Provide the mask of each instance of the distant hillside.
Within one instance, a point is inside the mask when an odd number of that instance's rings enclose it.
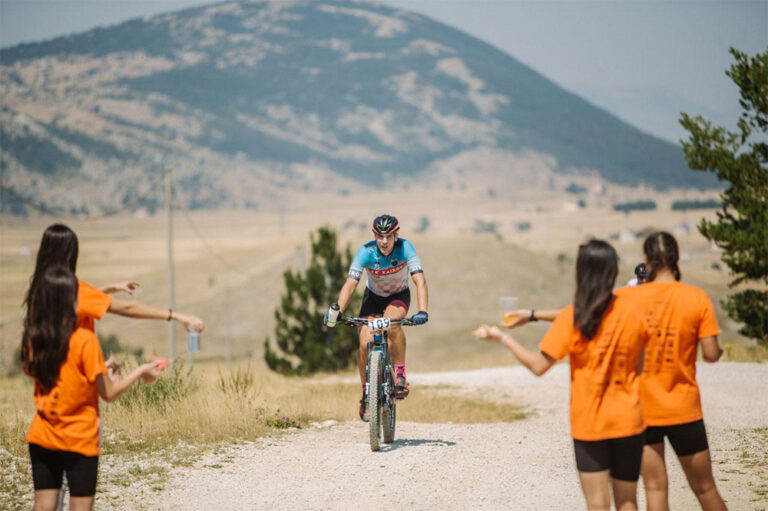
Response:
[[[0,51],[0,173],[3,183],[20,194],[43,203],[64,204],[72,210],[108,209],[132,202],[152,186],[162,166],[173,165],[179,179],[181,200],[194,207],[244,206],[287,189],[311,190],[353,182],[379,186],[390,176],[420,174],[456,156],[482,154],[478,147],[555,159],[554,171],[597,171],[609,182],[631,185],[709,187],[717,184],[709,175],[688,171],[680,147],[643,133],[558,86],[506,54],[466,34],[416,14],[375,3],[346,0],[230,2],[141,19],[35,44],[23,44]]]

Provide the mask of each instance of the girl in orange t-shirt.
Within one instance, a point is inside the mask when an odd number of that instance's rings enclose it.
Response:
[[[638,308],[632,301],[613,296],[612,291],[618,271],[618,258],[612,246],[604,241],[593,240],[579,247],[576,269],[577,288],[574,303],[561,311],[540,344],[538,353],[529,351],[508,335],[502,333],[498,328],[481,325],[473,334],[481,340],[503,343],[536,376],[544,374],[557,360],[570,356],[571,385],[570,424],[580,482],[589,509],[609,509],[611,502],[611,488],[616,510],[637,510],[636,493],[643,449],[645,425],[640,404],[640,380],[638,370],[641,354],[648,339],[647,331]]]
[[[114,298],[110,294],[120,291],[128,292],[131,296],[139,284],[133,281],[122,282],[99,289],[80,280],[78,291],[78,326],[94,331],[94,320],[103,318],[104,313],[109,312],[132,318],[177,321],[185,326],[188,331],[202,332],[205,328],[205,323],[198,317],[169,309],[156,308],[136,301],[126,301]],[[62,224],[55,224],[48,227],[43,234],[37,256],[35,270],[30,281],[30,291],[36,288],[43,273],[52,266],[61,265],[76,273],[79,245],[77,236],[70,228]]]
[[[156,362],[142,365],[122,380],[116,381],[107,376],[107,369],[98,340],[91,331],[77,326],[76,314],[78,281],[66,267],[51,267],[41,276],[37,286],[27,295],[27,312],[24,322],[21,350],[25,373],[35,380],[34,398],[37,409],[27,434],[35,493],[35,509],[55,509],[65,471],[70,489],[70,510],[88,510],[93,508],[97,477],[99,446],[98,428],[99,418],[99,395],[106,401],[114,400],[140,378],[151,384],[161,372]]]
[[[704,361],[716,362],[723,352],[718,343],[719,328],[710,299],[703,290],[680,282],[681,275],[678,267],[679,251],[675,238],[667,232],[655,232],[647,237],[643,246],[648,272],[648,282],[637,286],[617,289],[616,294],[634,301],[641,307],[652,339],[646,350],[643,373],[641,379],[641,392],[644,414],[648,425],[643,456],[642,472],[649,510],[668,510],[668,480],[665,463],[664,438],[669,439],[689,482],[703,509],[723,511],[726,507],[716,487],[701,406],[699,388],[695,378],[697,351],[700,345]]]

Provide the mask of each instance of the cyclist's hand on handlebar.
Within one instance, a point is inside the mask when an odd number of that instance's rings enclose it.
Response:
[[[414,325],[420,325],[424,324],[428,322],[428,313],[425,311],[419,311],[419,312],[413,315],[411,319]]]
[[[506,328],[511,329],[522,326],[529,323],[531,313],[531,309],[521,309],[504,313],[504,319],[502,325]],[[506,319],[509,318],[509,321]]]

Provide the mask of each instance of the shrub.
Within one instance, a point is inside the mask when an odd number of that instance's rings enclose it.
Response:
[[[613,206],[614,211],[621,211],[628,214],[632,211],[651,210],[656,210],[657,208],[655,201],[651,200],[640,200],[623,203],[615,204]]]
[[[114,353],[122,353],[125,351],[118,338],[114,333],[106,335],[99,333],[97,335],[102,351],[106,357]]]
[[[300,428],[303,426],[303,421],[278,412],[274,414],[268,414],[266,413],[261,417],[267,426],[277,429]]]
[[[133,385],[115,402],[120,406],[130,409],[140,408],[149,409],[159,409],[180,402],[197,390],[199,381],[188,372],[184,370],[184,365],[179,359],[151,385],[140,383]]]
[[[680,200],[673,202],[671,209],[674,211],[681,211],[695,209],[718,209],[723,205],[720,201],[713,199],[709,199],[707,200]]]
[[[498,223],[490,220],[476,219],[475,224],[473,228],[473,232],[477,234],[489,233],[493,234],[497,234],[498,227]]]
[[[254,377],[249,363],[245,368],[239,367],[231,371],[225,375],[219,370],[217,384],[218,388],[227,396],[240,400],[247,400],[258,394],[260,389],[256,389],[254,385]]]
[[[587,191],[586,187],[579,185],[574,182],[572,182],[563,190],[567,193],[572,194],[582,194],[587,193]]]

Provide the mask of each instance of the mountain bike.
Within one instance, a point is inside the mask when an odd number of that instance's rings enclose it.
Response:
[[[366,381],[364,397],[370,418],[369,423],[369,432],[371,451],[379,451],[382,439],[384,444],[389,444],[394,441],[396,421],[396,409],[397,399],[395,393],[395,372],[388,346],[388,328],[395,324],[403,326],[410,326],[415,325],[410,318],[395,319],[391,318],[375,318],[341,317],[338,321],[349,326],[361,327],[366,325],[373,334],[373,341],[368,343],[368,352],[366,370]]]

